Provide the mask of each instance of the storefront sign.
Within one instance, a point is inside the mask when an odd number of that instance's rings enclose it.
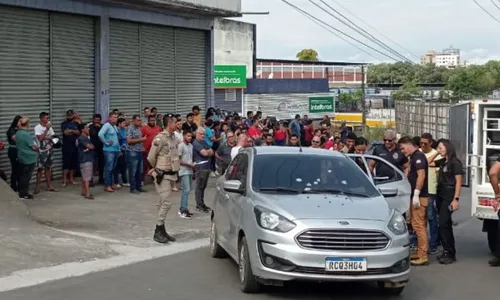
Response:
[[[242,65],[215,65],[214,68],[214,81],[216,89],[242,89],[246,88],[247,84],[246,73],[246,66]]]
[[[331,113],[335,111],[335,104],[334,97],[332,96],[319,96],[315,97],[309,97],[309,113]]]

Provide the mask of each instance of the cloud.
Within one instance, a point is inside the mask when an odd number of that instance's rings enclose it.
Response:
[[[493,38],[498,35],[500,25],[480,9],[472,0],[425,0],[417,1],[383,0],[372,1],[362,0],[323,0],[355,23],[403,55],[415,61],[428,50],[440,50],[452,45],[462,50],[462,58],[466,60],[482,61],[500,58],[500,40]],[[321,27],[280,0],[242,0],[243,12],[264,12],[269,11],[270,15],[245,15],[241,20],[257,24],[257,48],[258,58],[294,58],[296,53],[304,48],[312,48],[317,50],[322,60],[333,61],[383,61],[391,59],[355,42],[361,48],[370,54],[368,54],[358,49]],[[387,54],[387,52],[334,18],[326,12],[315,6],[308,0],[287,0],[341,31]],[[500,11],[488,0],[477,0],[485,8],[500,19]],[[318,0],[312,0],[325,8],[328,12],[333,13]],[[348,13],[353,11],[354,15]]]

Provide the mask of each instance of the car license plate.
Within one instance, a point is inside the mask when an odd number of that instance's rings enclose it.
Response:
[[[362,272],[367,271],[367,263],[366,258],[345,258],[331,257],[327,257],[326,259],[325,272]]]

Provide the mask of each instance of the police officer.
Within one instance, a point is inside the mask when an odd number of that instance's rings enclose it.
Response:
[[[458,159],[454,148],[450,141],[443,139],[439,143],[437,148],[438,152],[443,159],[433,161],[430,165],[439,168],[437,188],[436,199],[436,204],[439,217],[439,231],[444,253],[438,256],[438,262],[442,264],[450,264],[456,261],[456,255],[455,242],[452,224],[452,213],[459,208],[459,200],[464,172],[462,163]]]
[[[409,160],[401,151],[397,146],[396,139],[396,133],[392,130],[387,130],[384,134],[384,138],[383,140],[384,144],[377,147],[373,150],[373,155],[380,157],[386,160],[394,166],[403,171],[403,170],[407,168]],[[377,177],[387,177],[392,180],[395,175],[395,173],[391,167],[386,165],[382,163],[378,163],[374,160],[370,160],[369,165],[371,173],[375,169]]]
[[[178,178],[178,173],[180,166],[178,147],[178,142],[174,134],[176,127],[176,119],[170,115],[165,115],[163,119],[164,131],[158,134],[154,139],[149,153],[147,159],[152,168],[149,174],[153,177],[156,190],[160,198],[157,205],[158,213],[157,223],[153,239],[157,242],[161,243],[174,242],[175,238],[171,236],[166,232],[165,225],[165,220],[168,212],[171,208],[170,198],[172,190],[172,186],[171,182],[176,182]]]

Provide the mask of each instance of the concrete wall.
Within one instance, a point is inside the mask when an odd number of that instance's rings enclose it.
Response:
[[[201,6],[223,10],[239,12],[241,11],[241,0],[157,0],[155,1],[162,2],[166,2],[179,3],[181,6],[183,3],[187,3],[192,5]]]
[[[254,70],[255,50],[255,25],[253,24],[226,19],[216,19],[214,26],[214,65],[247,65],[247,78],[252,78]]]

